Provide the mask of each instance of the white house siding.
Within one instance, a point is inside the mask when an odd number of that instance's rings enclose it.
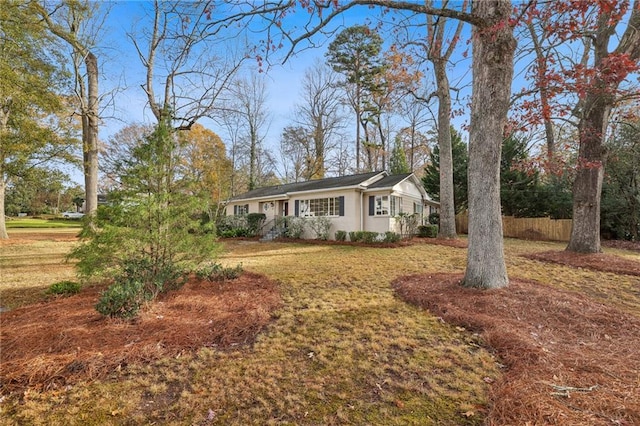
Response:
[[[387,215],[380,216],[370,215],[369,202],[369,196],[379,196],[390,195],[390,190],[381,190],[379,191],[365,192],[363,199],[364,228],[365,231],[383,233],[389,231],[392,219],[391,216]]]
[[[360,208],[360,199],[361,193],[352,188],[345,190],[337,190],[317,191],[306,193],[292,194],[289,203],[289,216],[295,216],[295,203],[298,201],[323,198],[344,197],[344,216],[331,216],[332,225],[330,229],[329,239],[335,239],[335,231],[339,230],[350,231],[360,230],[360,224],[359,216]],[[303,238],[312,238],[316,235],[309,231],[305,231]]]

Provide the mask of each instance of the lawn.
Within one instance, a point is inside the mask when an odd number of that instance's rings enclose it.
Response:
[[[82,228],[82,219],[47,219],[25,218],[19,218],[17,219],[13,218],[5,222],[8,229],[24,228],[29,229],[44,229],[67,228]]]
[[[29,389],[5,396],[0,408],[4,424],[299,424],[446,425],[483,424],[490,407],[491,386],[506,374],[501,362],[478,335],[397,298],[391,283],[406,275],[429,277],[438,273],[463,273],[466,253],[465,249],[425,244],[399,248],[377,248],[238,241],[226,243],[222,262],[231,266],[241,262],[246,270],[266,276],[277,283],[282,303],[271,314],[272,320],[251,345],[210,346],[116,367],[106,377],[44,389]],[[506,253],[510,276],[534,279],[543,285],[587,295],[592,300],[637,318],[640,314],[640,277],[539,262],[521,255],[563,249],[561,244],[506,240]],[[17,292],[23,283],[22,299],[12,299],[13,307],[42,298],[45,286],[72,272],[71,265],[58,263],[74,242],[23,239],[0,254],[0,263],[9,280],[0,284],[3,304],[6,292]],[[606,252],[637,261],[637,251],[607,250]],[[48,266],[40,267],[41,281],[32,284],[42,258]],[[250,291],[243,288],[237,296],[246,298]],[[42,270],[53,271],[48,281]]]

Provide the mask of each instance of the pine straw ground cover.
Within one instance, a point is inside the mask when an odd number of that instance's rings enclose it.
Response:
[[[638,419],[638,356],[628,349],[638,347],[638,319],[640,315],[640,277],[547,263],[522,257],[530,253],[562,249],[559,244],[506,240],[506,254],[512,286],[502,291],[467,294],[453,283],[465,269],[465,249],[427,244],[391,249],[277,243],[229,242],[223,261],[230,266],[242,262],[246,269],[277,281],[283,303],[271,315],[273,320],[251,345],[189,349],[157,359],[141,359],[111,370],[101,380],[82,379],[40,390],[36,387],[1,396],[0,423],[15,424],[370,424],[464,425],[493,424],[628,424]],[[426,293],[435,302],[430,313],[395,296],[391,283],[406,297],[422,304]],[[634,260],[637,254],[618,250],[606,252]],[[158,305],[143,314],[152,320]],[[570,387],[591,389],[579,394]],[[192,316],[186,305],[184,319]],[[579,326],[568,320],[583,319]],[[0,317],[4,329],[6,313]]]

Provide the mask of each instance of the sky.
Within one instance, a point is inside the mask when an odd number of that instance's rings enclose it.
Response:
[[[102,120],[99,137],[106,141],[116,132],[131,123],[154,123],[154,119],[148,108],[146,96],[141,87],[145,77],[145,71],[131,41],[127,34],[138,33],[150,26],[149,15],[153,3],[148,0],[114,0],[97,3],[110,10],[103,25],[103,31],[96,45],[99,56],[101,74],[100,90],[104,95],[102,103]],[[314,48],[304,49],[309,44],[302,43],[301,48],[285,64],[280,63],[287,47],[276,52],[265,73],[270,123],[264,144],[276,156],[281,133],[286,125],[291,124],[295,104],[299,102],[304,72],[317,60],[324,61],[324,55],[332,39],[322,35],[313,38]],[[470,29],[467,24],[449,69],[452,87],[464,88],[461,92],[452,91],[452,95],[462,100],[454,107],[466,109],[461,116],[454,119],[454,126],[461,130],[468,121],[467,113],[470,96],[471,56],[469,40]],[[337,34],[340,29],[357,24],[364,24],[380,16],[380,8],[355,7],[338,17],[327,29]],[[303,26],[310,15],[303,10],[289,16],[286,22],[287,28]],[[524,85],[523,70],[527,65],[527,60],[516,64],[516,73],[513,86],[515,92]],[[386,28],[400,27],[401,14],[388,13],[382,17],[387,23]],[[203,119],[199,123],[220,135],[225,143],[225,130],[211,120]],[[247,66],[241,75],[256,73],[257,63],[252,59],[245,62]],[[80,170],[68,170],[75,182],[82,183],[83,178]],[[433,80],[427,71],[423,94],[428,94]],[[250,42],[258,43],[265,35],[254,31]],[[391,40],[388,32],[380,32],[388,45]],[[347,144],[355,139],[353,135],[347,135]],[[254,23],[251,29],[258,28]],[[453,1],[454,6],[460,2]]]
[[[146,98],[140,86],[144,79],[144,70],[130,40],[125,36],[128,32],[137,31],[148,23],[144,15],[150,6],[150,1],[110,1],[111,9],[105,27],[107,50],[107,59],[103,65],[104,69],[103,73],[112,75],[104,83],[105,89],[124,84],[124,91],[118,94],[116,100],[116,119],[107,119],[101,136],[108,136],[118,129],[118,120],[153,120],[146,105]],[[273,117],[272,128],[268,139],[279,138],[282,122],[288,120],[300,93],[302,79],[305,71],[318,58],[322,61],[330,39],[316,49],[309,49],[299,52],[285,63],[279,61],[282,55],[279,51],[271,65],[265,69],[263,74],[267,81],[269,108]],[[245,69],[239,74],[244,75],[256,72],[257,63],[251,59],[245,62]],[[346,21],[364,22],[367,14],[365,10]],[[207,127],[216,124],[206,123]]]
[[[149,13],[153,3],[146,0],[102,1],[101,6],[109,10],[102,28],[101,36],[96,44],[100,66],[100,93],[105,94],[101,104],[102,121],[99,134],[100,140],[107,140],[120,129],[131,123],[138,122],[154,123],[154,119],[147,105],[147,100],[141,86],[145,78],[145,71],[131,41],[127,35],[138,32],[149,27]],[[299,101],[304,73],[317,60],[324,61],[324,55],[331,39],[319,35],[313,39],[316,48],[301,49],[285,63],[280,62],[286,50],[277,51],[272,60],[270,66],[265,69],[270,123],[265,140],[265,147],[276,155],[282,129],[290,123],[295,104]],[[355,9],[335,20],[330,28],[339,29],[352,25],[366,23],[378,10],[361,7]],[[220,135],[225,142],[225,130],[211,120],[204,119],[199,122]],[[309,16],[304,12],[292,15],[288,19],[288,25],[301,25]],[[240,74],[256,73],[257,63],[252,59],[246,62],[247,68]],[[83,178],[80,170],[69,170],[74,181],[82,184]],[[263,35],[255,35],[256,44]],[[461,68],[468,70],[468,64]]]

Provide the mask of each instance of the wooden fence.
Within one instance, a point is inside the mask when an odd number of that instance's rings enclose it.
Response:
[[[572,219],[559,219],[557,220],[546,217],[542,218],[518,218],[510,216],[503,216],[503,235],[507,237],[536,240],[569,241],[572,224]],[[456,228],[458,233],[464,234],[468,234],[468,215],[465,213],[456,216]]]

